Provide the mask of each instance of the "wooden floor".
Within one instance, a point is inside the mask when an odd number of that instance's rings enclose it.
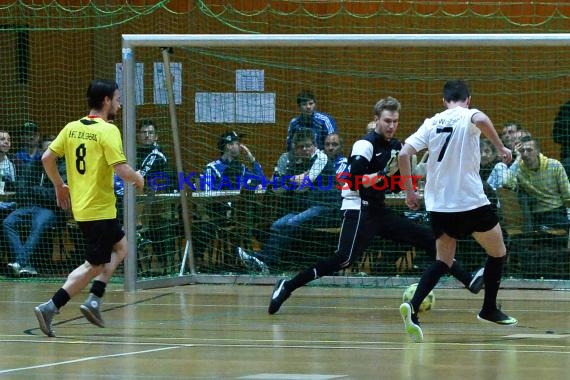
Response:
[[[126,293],[116,284],[105,295],[104,316],[107,326],[103,329],[91,325],[81,316],[78,307],[84,296],[77,297],[60,312],[54,323],[57,338],[47,338],[39,331],[32,307],[50,297],[59,284],[2,282],[0,295],[0,377],[24,379],[370,379],[468,379],[486,380],[567,379],[570,375],[570,291],[532,290],[503,290],[500,296],[503,309],[519,319],[519,327],[504,327],[478,322],[476,316],[483,295],[474,296],[461,289],[436,289],[436,308],[421,316],[426,341],[422,344],[411,344],[404,333],[398,310],[402,289],[307,287],[297,290],[277,315],[269,316],[266,310],[272,286],[198,285]]]

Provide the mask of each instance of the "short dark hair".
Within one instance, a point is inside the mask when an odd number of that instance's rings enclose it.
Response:
[[[306,102],[312,100],[315,102],[316,102],[316,98],[314,94],[311,90],[305,90],[307,89],[303,90],[297,95],[297,104],[300,105],[304,102]]]
[[[304,140],[310,139],[313,144],[316,144],[316,137],[314,131],[308,128],[300,128],[293,136],[293,137],[292,141],[294,145],[299,142],[306,141]]]
[[[541,149],[540,144],[538,140],[529,135],[525,136],[524,136],[520,139],[520,143],[533,142],[534,146],[538,152],[541,152]]]
[[[522,129],[520,123],[513,121],[508,121],[504,123],[503,122],[502,128],[505,128],[511,126],[517,127],[516,128],[517,131]]]
[[[119,88],[116,82],[110,80],[98,79],[94,79],[89,85],[86,94],[87,103],[90,109],[101,110],[103,107],[103,103],[106,97],[113,98],[114,92]]]
[[[156,131],[157,127],[156,124],[150,119],[142,119],[139,124],[139,130],[145,127],[149,126],[153,126],[155,129]]]
[[[443,88],[443,97],[446,102],[465,101],[469,98],[470,94],[469,88],[467,83],[463,80],[451,80],[446,82]]]

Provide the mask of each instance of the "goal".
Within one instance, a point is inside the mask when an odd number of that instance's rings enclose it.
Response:
[[[559,160],[559,146],[552,140],[552,126],[560,106],[570,99],[570,88],[567,77],[570,34],[404,34],[146,35],[124,34],[122,40],[122,80],[123,122],[127,155],[131,164],[136,161],[136,134],[138,122],[143,118],[151,118],[159,123],[159,141],[169,156],[172,170],[146,186],[160,191],[136,195],[130,186],[125,195],[126,231],[131,245],[125,271],[127,290],[187,283],[273,283],[276,275],[290,275],[323,257],[333,254],[339,228],[306,228],[293,236],[291,246],[279,254],[279,265],[268,274],[260,273],[241,263],[235,249],[240,245],[250,251],[260,250],[271,233],[271,223],[291,210],[291,205],[267,196],[268,192],[237,189],[218,198],[200,192],[200,175],[208,163],[219,158],[218,141],[223,132],[236,131],[261,165],[266,178],[272,177],[277,160],[286,149],[286,138],[289,121],[299,114],[296,97],[300,90],[309,89],[315,94],[318,110],[332,115],[344,140],[344,154],[348,156],[353,142],[364,133],[376,101],[387,96],[396,97],[403,104],[397,137],[403,140],[413,132],[425,117],[441,109],[441,87],[446,79],[460,78],[469,81],[473,97],[472,106],[485,110],[490,115],[499,131],[504,123],[516,122],[541,142],[542,153]],[[357,265],[335,276],[319,279],[320,283],[367,286],[400,286],[407,278],[419,275],[419,265],[429,259],[423,252],[376,238]],[[508,236],[510,258],[507,270],[511,281],[534,281],[540,287],[547,278],[557,281],[569,279],[570,263],[567,254],[556,257],[551,235],[536,234],[531,238]],[[464,266],[475,269],[483,263],[484,253],[467,239],[459,243],[458,256]],[[165,232],[160,238],[169,243],[159,247],[145,239],[145,220],[159,221]],[[174,192],[165,192],[161,185],[165,181],[177,184]],[[422,223],[425,214],[407,215]],[[223,214],[211,212],[213,207],[224,210]]]

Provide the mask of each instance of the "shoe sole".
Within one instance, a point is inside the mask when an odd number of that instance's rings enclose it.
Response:
[[[93,314],[89,308],[84,305],[80,305],[80,310],[86,319],[91,323],[101,328],[105,328],[104,322],[102,319],[98,318]]]
[[[55,337],[55,336],[54,332],[49,330],[46,322],[44,318],[43,314],[39,308],[40,307],[35,307],[34,310],[35,315],[38,321],[40,329],[43,333],[49,337]]]
[[[418,343],[423,342],[423,333],[420,326],[416,325],[411,319],[412,312],[411,308],[408,304],[404,303],[404,304],[400,305],[400,313],[403,319],[406,332],[413,342]]]
[[[511,318],[512,322],[513,321],[515,322],[508,323],[504,323],[500,321],[493,321],[485,319],[477,315],[477,319],[480,321],[487,323],[491,323],[496,325],[508,327],[514,327],[518,324],[518,320]]]

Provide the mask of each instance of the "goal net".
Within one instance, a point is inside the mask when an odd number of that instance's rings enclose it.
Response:
[[[127,35],[123,36],[121,82],[123,102],[123,125],[129,158],[136,162],[141,145],[136,143],[142,120],[152,119],[155,124],[157,140],[168,159],[168,169],[146,176],[147,192],[137,195],[128,187],[125,195],[128,236],[132,245],[127,267],[127,288],[191,282],[228,282],[273,283],[276,276],[290,275],[335,252],[341,220],[338,212],[295,226],[288,214],[298,214],[313,205],[298,206],[296,195],[284,188],[283,182],[271,182],[281,156],[287,152],[287,132],[290,121],[301,113],[297,102],[298,94],[307,89],[314,95],[317,111],[331,115],[344,142],[343,154],[349,157],[352,144],[364,133],[373,116],[373,105],[380,99],[391,95],[401,102],[400,124],[396,137],[403,140],[416,130],[424,118],[442,109],[441,87],[447,79],[467,79],[472,92],[471,106],[486,111],[500,134],[505,125],[515,123],[539,142],[542,155],[561,160],[559,141],[553,140],[553,127],[561,106],[570,98],[570,89],[566,73],[570,34],[411,34],[220,35]],[[492,193],[501,217],[509,254],[506,276],[516,280],[569,279],[568,228],[563,223],[537,219],[537,199],[513,186]],[[377,236],[354,266],[321,281],[332,283],[388,286],[419,275],[431,258],[409,246]],[[239,160],[250,171],[261,170],[265,181],[238,185],[230,181],[212,190],[207,187],[208,172],[227,170],[222,176],[235,178],[242,168],[234,164]],[[486,256],[472,238],[459,241],[457,258],[468,271],[482,266]],[[429,224],[426,212],[409,212],[397,194],[390,197],[390,208],[415,222]],[[228,145],[237,139],[251,151],[251,157],[244,149],[236,160],[218,162]],[[267,269],[253,260],[245,260],[236,252],[238,247],[267,264]],[[558,204],[561,213],[567,205]]]

